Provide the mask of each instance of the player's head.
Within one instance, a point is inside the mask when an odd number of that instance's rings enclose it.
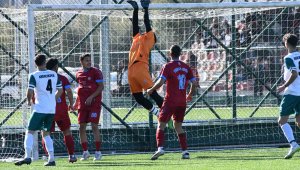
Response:
[[[90,68],[91,66],[91,55],[87,53],[88,54],[82,54],[84,55],[80,56],[80,62],[83,68]]]
[[[39,54],[37,55],[36,55],[35,59],[35,63],[37,67],[45,67],[46,61],[46,56],[43,54]]]
[[[59,62],[58,59],[54,58],[50,58],[46,63],[46,67],[48,70],[52,70],[56,72],[58,71],[58,66]]]
[[[283,41],[286,48],[296,48],[296,47],[298,43],[298,37],[294,34],[292,34],[288,33],[283,36]]]
[[[181,48],[177,45],[172,45],[170,49],[170,54],[173,60],[174,59],[179,59],[179,57],[181,54]]]

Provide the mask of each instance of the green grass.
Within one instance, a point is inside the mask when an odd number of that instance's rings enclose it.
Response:
[[[98,162],[93,162],[91,158],[85,162],[79,162],[72,164],[68,163],[66,158],[56,159],[57,165],[56,167],[50,167],[53,169],[65,170],[66,169],[84,170],[105,169],[105,170],[110,169],[122,170],[126,169],[145,170],[176,170],[178,169],[189,170],[246,170],[250,169],[257,170],[288,170],[299,169],[299,163],[300,153],[296,154],[291,160],[284,160],[283,157],[289,148],[272,148],[270,149],[254,149],[232,150],[205,151],[191,152],[191,160],[181,160],[181,153],[167,153],[159,158],[158,160],[154,161],[149,160],[151,156],[151,153],[145,154],[119,155],[115,155],[103,156],[102,160]],[[0,163],[0,169],[10,170],[13,169],[39,170],[44,169],[50,169],[50,168],[43,168],[43,161],[37,161],[29,165],[24,165],[20,167],[16,167],[13,163]]]
[[[207,108],[195,108],[190,111],[185,118],[185,120],[208,120],[217,119],[213,113]],[[136,108],[128,117],[125,122],[147,122],[149,118],[148,117],[149,114],[147,110],[142,108]],[[257,111],[253,117],[277,117],[279,112],[278,107],[262,107]],[[222,119],[231,119],[232,117],[232,109],[227,107],[222,108],[218,107],[219,108],[214,108],[217,113],[221,118]],[[19,125],[23,123],[22,112],[18,111],[4,124],[7,125]],[[249,118],[250,115],[254,109],[254,107],[241,107],[237,108],[237,117],[240,118]],[[118,109],[113,109],[113,110],[116,114],[122,118],[124,118],[126,114],[127,114],[129,109],[127,108],[122,108]],[[1,111],[0,109],[0,121],[2,121],[8,114],[11,110],[6,109],[6,110],[2,109]],[[77,124],[77,117],[70,113],[71,120],[72,124]],[[114,122],[118,122],[118,120],[112,116],[112,121]],[[30,115],[28,112],[28,117],[29,119]]]

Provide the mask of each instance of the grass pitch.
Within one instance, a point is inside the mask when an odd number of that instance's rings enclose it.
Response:
[[[178,170],[235,170],[286,170],[299,169],[299,165],[300,153],[296,153],[292,159],[288,160],[283,159],[289,148],[267,148],[263,149],[250,149],[228,150],[203,151],[191,152],[191,159],[187,160],[181,160],[181,153],[167,153],[154,162],[150,160],[152,153],[142,154],[118,155],[104,155],[102,160],[97,162],[93,162],[91,157],[88,161],[79,161],[73,164],[68,163],[66,158],[60,158],[56,159],[57,167],[43,167],[43,161],[36,161],[29,165],[24,165],[20,167],[16,167],[13,163],[0,163],[0,169],[6,170],[23,169],[30,170],[53,169],[66,170],[70,169],[79,170],[111,169],[120,170],[130,169],[137,170]]]

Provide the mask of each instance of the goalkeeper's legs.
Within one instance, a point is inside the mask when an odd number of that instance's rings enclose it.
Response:
[[[163,98],[158,94],[156,90],[154,91],[153,92],[150,96],[156,103],[157,104],[159,108],[161,108],[163,103]]]
[[[139,93],[133,93],[134,99],[135,97],[136,102],[143,106],[145,109],[149,110],[149,112],[157,116],[158,116],[159,112],[157,108],[154,106],[153,105],[147,98],[145,98],[142,92],[137,92]]]

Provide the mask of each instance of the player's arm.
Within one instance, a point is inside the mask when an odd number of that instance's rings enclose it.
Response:
[[[188,102],[192,100],[192,97],[195,92],[197,87],[198,87],[198,82],[197,84],[196,78],[192,78],[191,80],[190,78],[191,86],[190,90],[187,96],[187,100]]]
[[[56,101],[59,97],[60,99],[60,97],[63,92],[61,80],[58,78],[57,79],[56,87],[57,89],[55,96]]]
[[[166,65],[164,65],[160,73],[160,77],[159,77],[158,81],[155,82],[154,86],[153,86],[149,89],[147,89],[146,93],[147,95],[151,95],[153,92],[154,91],[161,87],[166,81],[168,76],[168,68],[167,70]]]
[[[31,103],[31,102],[34,95],[34,89],[36,86],[36,81],[33,75],[30,75],[29,78],[29,83],[27,91],[27,102],[30,107]]]
[[[297,70],[296,72],[296,67],[292,59],[290,58],[285,58],[285,64],[287,68],[291,71],[291,75],[288,79],[283,85],[279,86],[277,90],[280,93],[281,92],[287,87],[294,82],[298,75]]]
[[[95,73],[96,75],[96,80],[95,80],[98,86],[94,93],[91,94],[87,99],[85,103],[87,105],[91,105],[92,102],[95,97],[102,93],[102,92],[104,88],[104,83],[102,82],[104,82],[102,73],[101,72],[100,70],[99,72]]]
[[[100,94],[104,88],[104,86],[103,82],[98,82],[97,84],[98,86],[94,93],[91,93],[93,94],[89,96],[86,101],[86,105],[91,105],[92,102],[94,98]]]
[[[31,102],[33,97],[34,91],[34,90],[28,88],[27,93],[27,102],[29,106],[31,106]]]
[[[187,76],[187,78],[191,84],[191,87],[186,99],[188,103],[189,102],[192,100],[192,97],[194,93],[195,92],[197,87],[197,83],[196,78],[195,78],[191,69],[189,69]]]
[[[165,70],[168,70],[164,68],[166,67],[164,66],[161,71],[160,76],[160,77],[150,89],[147,89],[146,93],[147,95],[151,95],[154,91],[158,89],[166,82],[167,78],[167,73],[169,73]]]
[[[73,93],[71,87],[71,85],[69,84],[65,86],[65,90],[69,101],[69,108],[72,110],[74,110],[73,104],[74,105],[73,97]]]
[[[153,92],[154,91],[158,89],[165,83],[166,79],[162,77],[161,77],[157,80],[159,81],[155,81],[157,82],[153,85],[155,86],[153,86],[149,89],[147,89],[146,93],[149,95],[151,95]]]

